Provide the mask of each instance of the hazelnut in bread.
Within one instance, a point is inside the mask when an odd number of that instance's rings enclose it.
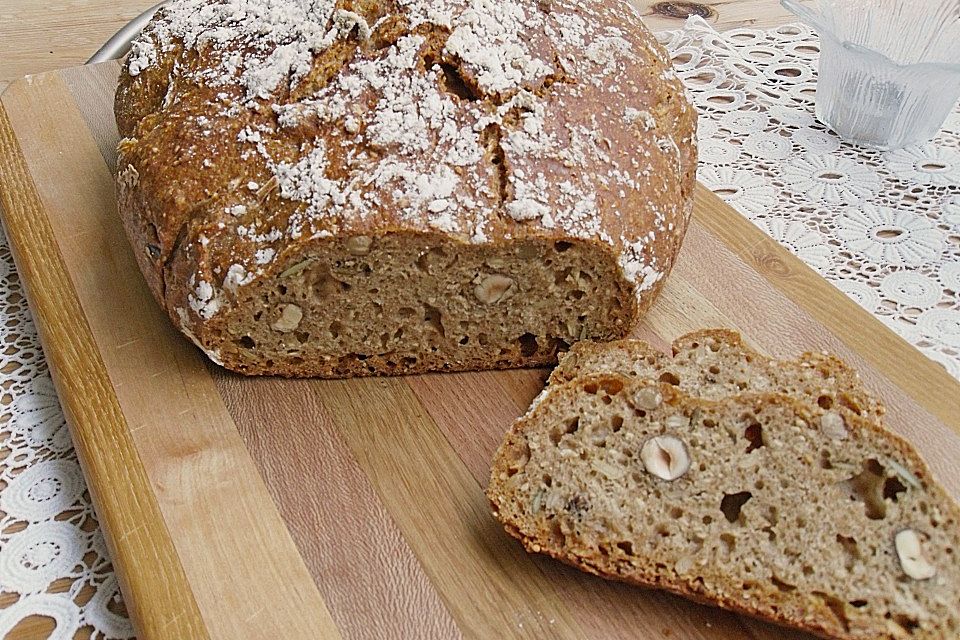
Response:
[[[654,299],[671,269],[690,217],[696,161],[695,114],[667,57],[628,2],[557,0],[174,0],[161,9],[134,45],[120,77],[115,108],[119,131],[118,192],[120,214],[148,285],[175,324],[219,364],[244,373],[331,377],[544,365],[555,361],[557,352],[580,339],[606,340],[625,335]]]

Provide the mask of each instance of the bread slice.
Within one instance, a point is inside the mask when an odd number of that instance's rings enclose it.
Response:
[[[960,636],[960,512],[909,444],[870,421],[844,412],[844,436],[822,425],[809,406],[776,393],[741,394],[716,401],[691,397],[672,385],[615,374],[589,374],[559,385],[514,425],[496,455],[487,492],[498,520],[532,552],[544,553],[603,577],[661,589],[836,639],[946,639]]]
[[[879,419],[885,411],[882,404],[862,387],[856,372],[836,357],[822,353],[806,353],[796,360],[775,360],[759,353],[744,343],[739,333],[724,329],[709,329],[689,333],[676,339],[672,344],[673,358],[665,356],[643,341],[634,339],[617,340],[609,343],[579,342],[562,359],[549,378],[550,384],[571,380],[579,375],[592,372],[616,372],[635,377],[656,379],[676,385],[689,394],[710,399],[718,399],[746,391],[755,392],[779,392],[795,397],[809,398],[824,410],[845,409],[873,420]]]

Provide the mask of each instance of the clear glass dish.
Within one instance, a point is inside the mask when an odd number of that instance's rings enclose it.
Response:
[[[816,117],[848,141],[885,150],[898,148],[927,140],[935,136],[960,96],[960,0],[821,0],[813,6],[804,5],[795,0],[781,0],[781,4],[818,32],[821,39],[820,63],[816,97]]]

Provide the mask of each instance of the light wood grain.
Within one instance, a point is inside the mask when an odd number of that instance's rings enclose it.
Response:
[[[84,0],[80,2],[66,2],[55,0],[0,0],[0,80],[12,81],[29,74],[34,74],[65,67],[81,65],[111,36],[134,17],[154,4],[158,0]]]
[[[125,421],[101,441],[76,440],[81,462],[93,453],[107,455],[118,437],[130,438],[139,458],[129,466],[146,472],[151,486],[137,488],[137,493],[156,498],[160,513],[141,514],[136,529],[166,531],[191,587],[183,597],[199,609],[190,613],[190,630],[179,637],[237,638],[254,627],[274,637],[338,637],[338,633],[312,579],[281,520],[197,351],[172,335],[170,327],[146,291],[117,220],[115,208],[103,205],[114,200],[112,176],[64,81],[54,74],[15,83],[3,97],[3,106],[22,141],[20,151],[34,183],[34,201],[44,208],[51,235],[63,239],[58,251],[78,298],[84,323],[73,328],[94,338],[93,355],[81,354],[78,358],[102,359],[102,375],[90,380],[114,391],[110,398]],[[50,174],[50,155],[78,169],[69,175]],[[141,624],[137,631],[145,637],[166,637]],[[110,63],[90,73],[116,74],[116,64]],[[126,571],[127,582],[141,580],[137,571]],[[56,295],[45,280],[40,295]],[[104,523],[116,548],[119,535]],[[42,248],[42,239],[32,239],[31,250]],[[5,206],[13,217],[18,203],[12,202]],[[147,595],[137,594],[134,602],[147,602]],[[104,511],[124,511],[122,504]],[[249,469],[249,473],[233,474],[236,469]]]
[[[217,385],[236,420],[237,426],[272,494],[345,640],[378,640],[382,638],[457,638],[462,636],[443,601],[343,437],[310,382],[273,379],[249,379],[221,371],[216,375]]]
[[[128,608],[143,637],[161,637],[166,633],[186,638],[207,638],[193,595],[166,526],[160,516],[158,502],[109,378],[55,239],[53,231],[4,105],[0,105],[0,178],[5,227],[17,268],[31,303],[31,308],[80,460],[87,475],[89,487],[122,588],[129,600]]]

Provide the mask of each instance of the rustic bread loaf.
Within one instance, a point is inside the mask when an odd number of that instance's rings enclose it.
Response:
[[[577,344],[561,358],[549,379],[549,384],[558,384],[590,372],[614,372],[629,376],[659,380],[676,385],[687,394],[710,399],[719,399],[743,392],[777,392],[796,398],[805,398],[826,411],[849,411],[876,421],[885,413],[882,404],[863,387],[856,372],[835,356],[823,353],[806,353],[796,360],[778,360],[762,355],[744,343],[738,332],[724,329],[708,329],[689,333],[678,338],[672,344],[672,357],[666,356],[641,340],[626,339],[603,343],[585,341]]]
[[[513,426],[495,457],[488,493],[496,516],[530,551],[544,553],[600,576],[654,587],[833,638],[848,640],[913,639],[938,640],[960,636],[960,512],[909,444],[866,419],[847,413],[843,440],[823,426],[808,406],[777,393],[742,394],[714,401],[689,396],[671,385],[614,374],[588,374],[559,385]]]
[[[177,326],[213,359],[236,371],[301,376],[337,376],[542,365],[579,338],[610,339],[624,335],[655,297],[674,261],[691,212],[695,167],[695,114],[666,56],[629,3],[619,0],[320,0],[174,0],[162,9],[135,43],[121,75],[115,107],[119,130],[118,191],[120,213],[149,286]]]

